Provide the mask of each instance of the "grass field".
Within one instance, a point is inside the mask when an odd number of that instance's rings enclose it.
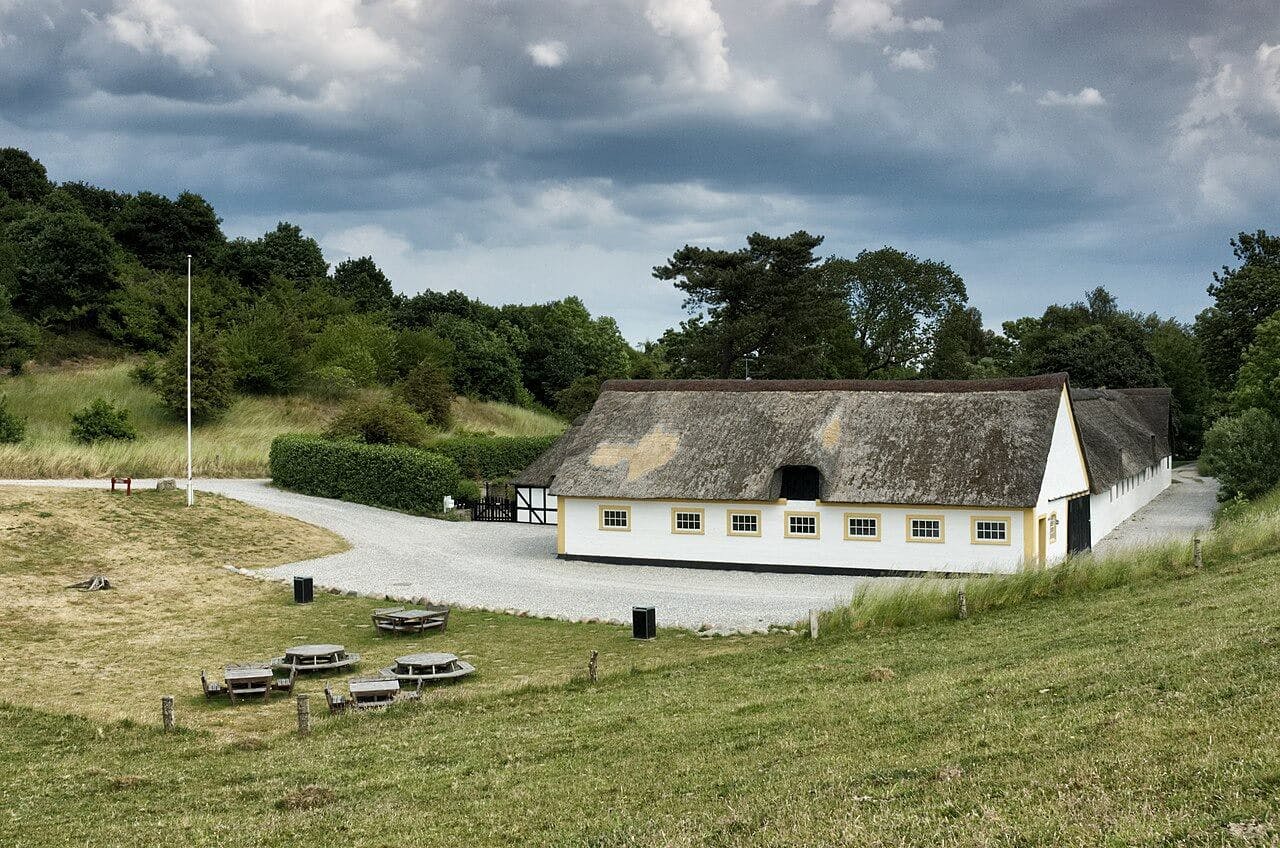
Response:
[[[152,477],[185,475],[185,432],[181,422],[172,419],[153,392],[129,381],[130,363],[39,369],[21,376],[0,378],[0,395],[7,396],[10,410],[27,420],[27,440],[20,445],[0,445],[0,478],[10,479],[121,476]],[[323,431],[339,405],[305,396],[281,397],[241,397],[222,420],[195,430],[194,449],[195,475],[218,477],[265,477],[270,442],[280,433]],[[460,399],[455,403],[455,428],[506,435],[542,435],[560,432],[564,425],[552,417],[506,404]],[[68,435],[71,414],[99,396],[128,409],[139,432],[139,440],[85,446],[73,442]]]
[[[655,643],[637,646],[616,629],[472,614],[446,637],[459,652],[474,651],[481,676],[425,703],[377,714],[322,720],[307,741],[286,733],[288,705],[209,708],[180,688],[178,735],[158,731],[157,686],[135,685],[103,707],[92,698],[40,696],[41,661],[31,655],[2,669],[10,704],[0,707],[1,844],[19,846],[221,845],[247,837],[259,845],[1070,845],[1275,845],[1280,834],[1280,506],[1274,498],[1220,529],[1206,546],[1206,568],[1133,569],[1125,583],[1075,581],[1069,591],[1022,595],[969,617],[887,627],[872,623],[815,641],[787,636],[707,641],[663,631]],[[198,600],[169,593],[144,593],[151,617],[207,619],[210,640],[225,628],[225,607],[208,597],[215,591],[263,596],[234,606],[272,613],[196,650],[119,620],[118,637],[164,666],[265,650],[251,634],[320,634],[334,627],[372,653],[382,640],[349,635],[367,610],[363,601],[327,597],[313,608],[289,607],[274,588],[216,571],[218,536],[210,537],[203,556],[185,561],[157,527],[183,520],[168,502],[82,494],[1,493],[8,515],[21,497],[23,517],[2,534],[6,605],[34,592],[45,598],[90,554],[69,540],[50,560],[42,540],[69,533],[39,523],[77,512],[77,535],[101,509],[123,510],[95,532],[133,533],[138,549],[160,552],[141,572],[159,578],[172,568],[210,576]],[[90,636],[26,620],[6,644],[42,637],[42,656],[75,654]],[[600,648],[607,675],[596,685],[568,681],[573,665],[538,674],[548,656],[582,657],[587,646]],[[209,512],[187,528],[268,520],[207,498]],[[258,560],[281,556],[269,521],[247,536]],[[116,602],[75,597],[84,627],[120,617],[90,604]],[[118,701],[143,702],[132,724],[106,721]],[[333,540],[294,528],[296,544],[324,547]],[[58,572],[47,581],[30,577],[41,569]],[[499,649],[510,669],[495,668]]]

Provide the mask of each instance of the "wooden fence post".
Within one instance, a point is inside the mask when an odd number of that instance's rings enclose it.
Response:
[[[174,697],[170,695],[162,696],[162,719],[164,732],[173,731],[175,727],[174,710]]]
[[[957,613],[959,620],[967,619],[968,612],[967,605],[967,596],[964,588],[960,587],[957,591]]]
[[[1193,545],[1193,565],[1197,570],[1203,566],[1202,549],[1202,541],[1198,535],[1194,538]]]
[[[298,734],[301,736],[308,736],[311,730],[311,720],[309,704],[309,695],[305,694],[300,694],[296,696],[297,706],[297,714]]]
[[[818,611],[812,608],[809,611],[809,635],[811,640],[816,640],[819,634]]]
[[[588,666],[588,675],[590,683],[596,683],[598,679],[598,650],[592,650]]]

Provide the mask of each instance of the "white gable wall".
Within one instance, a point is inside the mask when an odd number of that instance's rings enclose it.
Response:
[[[1093,495],[1091,499],[1091,543],[1096,544],[1120,523],[1148,503],[1171,484],[1172,474],[1172,457],[1165,457],[1135,476],[1120,481],[1106,491]]]

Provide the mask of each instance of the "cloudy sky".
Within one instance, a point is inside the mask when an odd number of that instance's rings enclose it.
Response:
[[[824,251],[846,255],[888,244],[953,264],[991,326],[1106,284],[1129,306],[1189,318],[1205,305],[1210,271],[1230,259],[1226,240],[1239,229],[1273,228],[1280,177],[1280,7],[1272,0],[1202,3],[1147,0],[579,0],[531,2],[428,0],[179,0],[0,0],[0,143],[30,149],[59,181],[80,179],[124,190],[197,191],[215,203],[230,235],[256,235],[285,218],[319,238],[329,260],[372,253],[402,291],[457,288],[492,302],[528,302],[577,293],[593,310],[615,315],[632,341],[655,336],[681,317],[679,296],[649,273],[684,242],[736,248],[751,230],[781,234],[802,228],[827,236]]]

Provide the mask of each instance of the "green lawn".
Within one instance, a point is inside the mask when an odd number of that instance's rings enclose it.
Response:
[[[254,705],[217,711],[258,730],[194,729],[167,736],[159,731],[153,691],[141,723],[106,722],[68,700],[65,716],[18,698],[0,710],[0,790],[8,803],[0,821],[0,845],[220,845],[249,838],[257,845],[1224,845],[1276,845],[1280,830],[1280,515],[1273,500],[1222,531],[1203,570],[1181,567],[1134,573],[1134,583],[1035,597],[970,617],[891,628],[866,627],[813,642],[799,636],[707,641],[668,632],[639,649],[615,628],[573,626],[478,614],[465,619],[479,626],[450,636],[461,651],[488,638],[486,652],[503,645],[513,670],[503,682],[376,714],[322,720],[309,740],[289,735],[286,710],[265,727]],[[597,685],[568,681],[571,668],[539,675],[543,658],[600,644],[606,676]],[[331,598],[313,608],[314,626],[354,627],[362,602]],[[179,703],[179,723],[199,728],[206,708],[185,696]],[[31,547],[19,574],[41,561]],[[48,651],[74,634],[50,634]]]
[[[0,395],[7,396],[10,410],[27,421],[27,441],[18,445],[0,445],[0,479],[124,476],[185,476],[186,443],[184,425],[169,414],[152,391],[129,380],[130,363],[121,363],[36,369],[19,377],[0,377]],[[196,428],[194,444],[195,474],[215,477],[266,476],[270,442],[281,433],[322,431],[336,412],[339,404],[300,395],[280,397],[240,397],[220,422]],[[460,399],[455,404],[455,428],[506,435],[546,435],[560,432],[564,423],[546,415],[507,404]],[[139,432],[139,440],[85,446],[74,443],[69,437],[70,415],[99,396],[127,408]]]

